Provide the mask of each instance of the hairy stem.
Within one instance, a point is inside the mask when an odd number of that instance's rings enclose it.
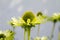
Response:
[[[59,33],[58,31],[58,40],[60,40],[60,25],[58,28]]]
[[[40,32],[40,25],[38,25],[38,29],[37,36],[39,36]]]
[[[30,27],[28,30],[28,40],[30,40]]]
[[[53,26],[50,38],[50,40],[52,40],[54,31],[55,27],[55,23],[53,23]]]
[[[15,33],[15,27],[13,27],[13,32]],[[14,40],[15,40],[15,34],[14,35]]]
[[[26,40],[26,32],[27,32],[25,28],[24,30],[24,40]]]

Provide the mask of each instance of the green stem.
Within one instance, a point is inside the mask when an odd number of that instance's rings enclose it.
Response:
[[[60,40],[60,32],[58,32],[58,40]]]
[[[26,40],[26,32],[27,32],[25,28],[24,30],[24,40]]]
[[[28,40],[30,40],[30,27],[28,30]]]
[[[40,32],[40,25],[38,25],[38,29],[37,36],[39,36]]]
[[[59,25],[58,30],[59,30],[58,35],[58,40],[60,40],[60,27]]]
[[[54,31],[55,27],[55,23],[53,23],[53,26],[50,38],[50,40],[52,40]]]
[[[16,33],[15,32],[15,27],[13,27],[13,31],[15,34],[14,33],[14,40],[15,40],[15,35]]]

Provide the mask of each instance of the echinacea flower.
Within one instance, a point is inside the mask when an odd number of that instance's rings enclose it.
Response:
[[[22,17],[22,18],[25,22],[27,27],[28,26],[33,27],[34,25],[39,24],[40,24],[39,20],[37,18],[33,13],[33,12],[28,11],[26,12],[25,13]]]
[[[40,24],[39,20],[37,18],[33,13],[34,12],[29,11],[25,12],[25,13],[22,17],[22,18],[25,22],[23,26],[23,27],[25,30],[26,31],[27,29],[28,35],[28,40],[30,40],[30,32],[31,28],[35,26],[36,24]],[[26,39],[25,38],[25,40],[26,40]]]
[[[29,11],[25,12],[25,13],[22,17],[21,19],[20,16],[18,20],[14,17],[11,18],[10,24],[13,26],[23,26],[21,27],[26,26],[31,26],[31,27],[37,24],[41,24],[40,23],[38,19],[32,12]]]
[[[40,33],[40,24],[41,24],[46,22],[46,20],[47,16],[45,14],[44,16],[42,12],[38,12],[37,14],[37,18],[38,18],[40,23],[38,26],[38,30],[37,35],[38,37]]]
[[[46,20],[47,16],[45,14],[44,16],[42,12],[38,12],[37,15],[38,19],[39,17],[40,23],[44,23]]]
[[[40,24],[40,22],[38,18],[32,13],[34,12],[28,11],[26,12],[25,12],[23,16],[21,16],[23,17],[18,19],[18,20],[15,18],[11,18],[13,19],[9,22],[13,25],[11,26],[22,26],[20,27],[24,28],[24,33],[25,37],[24,35],[24,40],[27,40],[25,38],[26,34],[25,36],[27,30],[28,36],[28,40],[30,40],[30,32],[31,28],[38,24]]]
[[[14,26],[21,26],[25,28],[25,25],[27,27],[28,26],[32,27],[37,24],[41,24],[40,23],[38,19],[32,12],[28,11],[29,12],[24,12],[26,13],[22,16],[23,17],[18,19],[18,20],[15,18],[13,16],[10,22],[11,25]]]
[[[56,23],[60,18],[59,14],[55,13],[50,17],[49,16],[48,20],[53,22]]]
[[[53,23],[52,32],[51,30],[50,40],[52,40],[55,27],[55,25],[58,20],[58,15],[59,14],[55,13],[49,18],[48,17],[48,21],[52,21]]]

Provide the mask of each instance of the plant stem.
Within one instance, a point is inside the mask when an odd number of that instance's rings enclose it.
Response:
[[[15,27],[13,27],[13,32],[15,33]],[[14,35],[14,40],[15,40],[15,34]]]
[[[40,32],[40,25],[38,25],[38,29],[37,36],[39,36]]]
[[[28,30],[28,40],[30,40],[30,27]]]
[[[53,23],[53,26],[50,38],[50,40],[52,40],[54,31],[55,27],[55,24],[57,23]]]
[[[60,40],[60,25],[58,28],[59,33],[58,31],[58,40]]]
[[[58,40],[60,40],[60,32],[58,32]]]
[[[25,28],[24,30],[24,40],[26,40],[26,34],[27,30]]]

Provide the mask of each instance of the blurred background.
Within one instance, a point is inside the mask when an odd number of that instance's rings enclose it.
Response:
[[[24,12],[28,10],[30,10],[34,12],[34,14],[37,14],[38,11],[44,12],[42,13],[45,14],[49,16],[50,16],[54,13],[59,13],[60,11],[60,0],[0,0],[0,30],[6,31],[4,30],[11,29],[12,31],[12,27],[7,23],[10,21],[11,17],[17,17],[15,18],[21,17]],[[54,23],[50,22],[48,22],[44,24],[39,25],[41,26],[40,33],[39,37],[40,36],[49,36],[51,32],[52,27],[53,25],[52,24]],[[24,31],[23,30],[21,27],[17,27],[15,31],[16,32],[15,39],[18,40],[23,40]],[[58,23],[57,21],[56,27],[54,32],[54,36],[53,40],[57,40],[58,38],[58,28],[60,25],[59,21]],[[35,38],[37,35],[37,27],[33,28],[32,27],[31,36],[33,38]]]

